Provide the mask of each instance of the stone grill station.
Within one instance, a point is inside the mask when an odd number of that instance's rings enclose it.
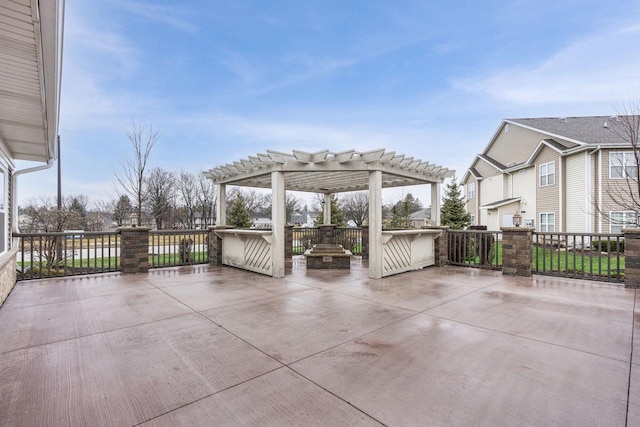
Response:
[[[216,238],[222,242],[209,242],[220,247],[220,263],[230,265],[274,277],[285,277],[285,190],[323,194],[325,206],[323,224],[330,225],[330,215],[331,195],[345,192],[369,190],[369,277],[375,279],[428,266],[434,264],[434,241],[441,232],[434,230],[403,230],[396,232],[382,230],[382,188],[400,187],[418,185],[431,185],[431,199],[432,225],[438,226],[440,222],[440,188],[445,179],[453,176],[455,171],[432,163],[384,149],[362,152],[352,150],[333,152],[326,150],[310,153],[294,149],[291,154],[268,150],[235,162],[215,167],[205,172],[205,176],[213,181],[218,193]],[[227,229],[226,224],[226,185],[272,189],[272,231]],[[317,250],[328,250],[324,247]]]

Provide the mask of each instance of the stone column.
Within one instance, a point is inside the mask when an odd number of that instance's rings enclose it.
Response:
[[[149,228],[145,227],[124,227],[119,229],[121,240],[121,249],[120,258],[121,270],[123,274],[143,273],[147,273],[149,269]]]
[[[360,228],[362,229],[361,233],[362,259],[364,260],[368,260],[369,258],[369,227],[368,225],[364,225]]]
[[[231,229],[235,227],[229,226],[212,226],[208,228],[209,233],[208,252],[209,264],[218,266],[222,265],[222,239],[218,237],[215,233],[216,230],[227,229]]]
[[[624,277],[625,288],[640,288],[640,229],[625,229],[621,230],[624,234],[625,244],[624,250],[625,260],[625,268]]]
[[[293,256],[293,225],[285,225],[285,260],[290,260]]]
[[[434,259],[436,267],[442,267],[448,264],[449,246],[447,229],[448,231],[449,227],[447,226],[423,226],[422,229],[441,230],[442,232],[440,235],[434,239]]]
[[[533,229],[525,227],[502,227],[502,274],[507,275],[532,277],[532,263]]]
[[[335,230],[336,226],[332,224],[323,224],[318,227],[318,244],[335,244]]]

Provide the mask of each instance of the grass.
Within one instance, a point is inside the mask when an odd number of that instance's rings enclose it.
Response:
[[[559,251],[548,248],[538,247],[533,249],[532,260],[534,271],[545,272],[556,272],[567,273],[572,275],[583,276],[617,277],[620,273],[620,277],[624,277],[625,261],[624,254],[612,253],[610,259],[606,253],[592,252],[585,251],[584,255],[565,251]]]

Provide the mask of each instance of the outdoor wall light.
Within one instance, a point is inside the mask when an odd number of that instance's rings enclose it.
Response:
[[[134,212],[133,214],[132,212],[130,219],[131,217],[131,225],[132,227],[136,227],[138,224],[138,215]]]
[[[513,219],[512,219],[514,227],[518,227],[521,225],[522,221],[522,217],[518,211],[515,211],[517,212],[513,215]]]

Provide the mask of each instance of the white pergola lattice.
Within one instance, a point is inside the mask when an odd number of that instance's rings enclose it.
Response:
[[[327,201],[335,193],[363,190],[369,190],[370,277],[381,278],[381,254],[378,249],[382,244],[382,188],[431,184],[432,221],[439,225],[440,185],[445,179],[453,176],[453,170],[418,159],[382,149],[372,151],[360,152],[350,150],[336,153],[326,150],[310,153],[293,149],[292,154],[268,150],[238,161],[213,168],[204,174],[215,183],[219,191],[217,216],[219,225],[226,225],[225,205],[226,185],[231,185],[272,189],[273,254],[282,254],[282,263],[278,262],[274,269],[274,277],[284,277],[284,258],[285,190],[320,193],[324,194]],[[325,208],[325,224],[330,220],[330,212]]]

